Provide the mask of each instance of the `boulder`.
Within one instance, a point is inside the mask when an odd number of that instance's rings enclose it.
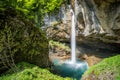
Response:
[[[15,67],[15,63],[23,61],[26,61],[39,66],[44,67],[48,66],[49,59],[48,58],[48,50],[49,52],[48,45],[48,39],[46,38],[46,34],[39,28],[41,27],[36,27],[33,23],[23,18],[24,17],[19,17],[19,15],[15,12],[14,12],[15,10],[11,13],[9,14],[9,13],[11,9],[6,9],[5,7],[5,9],[0,11],[1,12],[0,16],[2,16],[2,18],[0,20],[0,73],[5,70],[10,68],[14,68]],[[16,14],[11,14],[14,13],[15,13]],[[9,15],[7,15],[8,13]]]

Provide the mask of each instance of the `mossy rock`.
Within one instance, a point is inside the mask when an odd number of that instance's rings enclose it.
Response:
[[[19,63],[17,65],[18,71],[14,73],[10,71],[12,70],[7,71],[5,75],[4,73],[1,77],[0,75],[0,80],[71,80],[73,79],[66,77],[68,78],[64,78],[54,74],[49,71],[49,70],[41,68],[35,65],[24,62]]]
[[[42,67],[48,66],[48,41],[46,37],[46,34],[39,28],[41,27],[36,27],[34,23],[24,18],[18,17],[20,16],[16,14],[11,16],[12,15],[6,15],[10,13],[6,13],[6,10],[9,10],[7,9],[5,9],[0,11],[2,14],[0,14],[0,16],[2,15],[2,18],[0,20],[0,63],[2,60],[5,64],[3,66],[7,65],[9,67],[8,63],[7,62],[7,61],[3,61],[2,58],[5,58],[5,55],[9,56],[10,54],[13,57],[15,62],[25,61],[38,65]],[[10,61],[11,63],[11,58],[8,58],[9,63]],[[8,12],[10,11],[7,11]]]
[[[120,80],[120,55],[118,55],[113,57],[112,57],[104,59],[104,60],[97,64],[91,67],[86,71],[82,77],[82,80]]]

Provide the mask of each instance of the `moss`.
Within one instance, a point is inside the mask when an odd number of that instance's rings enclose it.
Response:
[[[104,60],[97,64],[91,67],[84,73],[83,77],[86,77],[90,75],[90,74],[94,74],[96,77],[100,77],[98,76],[103,75],[108,73],[115,74],[114,79],[119,80],[120,78],[120,55],[119,55],[112,57],[104,59]]]
[[[58,42],[56,41],[50,40],[49,42],[49,46],[52,47],[58,47],[66,51],[70,52],[70,48],[66,45],[63,43]]]
[[[4,9],[6,10],[1,10],[2,14],[3,12],[2,17],[4,18],[0,19],[0,56],[4,57],[4,54],[8,55],[7,56],[11,55],[13,56],[15,60],[14,60],[15,62],[24,61],[28,61],[28,62],[36,64],[40,66],[47,66],[48,58],[48,41],[46,37],[46,34],[39,28],[41,27],[37,27],[36,28],[35,23],[29,21],[29,20],[22,17],[18,17],[20,16],[16,13],[16,16],[15,14],[13,18],[13,14],[9,15],[6,14],[10,14],[6,12],[9,12],[8,9]],[[4,61],[5,64],[8,65],[7,61]],[[1,57],[0,59],[1,61]],[[10,59],[9,61],[11,61]]]
[[[10,73],[11,71],[10,69],[7,73],[7,74],[2,75],[0,78],[0,80],[73,80],[69,78],[65,78],[55,75],[46,69],[39,68],[39,67],[32,64],[26,63],[27,62],[22,62],[18,64],[17,65],[17,66],[19,70],[18,72],[14,73]]]

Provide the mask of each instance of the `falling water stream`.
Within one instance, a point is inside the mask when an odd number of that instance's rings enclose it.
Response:
[[[71,59],[72,63],[76,63],[76,49],[75,51],[76,47],[76,41],[75,28],[75,18],[73,10],[71,9],[72,18],[71,22],[72,20],[71,27]]]

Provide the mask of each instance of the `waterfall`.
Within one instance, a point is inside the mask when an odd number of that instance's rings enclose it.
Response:
[[[76,47],[76,41],[75,28],[75,16],[73,10],[71,9],[72,18],[71,29],[71,59],[72,63],[76,63],[76,49],[75,51]]]
[[[78,25],[79,21],[77,20],[76,16],[78,16],[78,15],[81,11],[80,9],[79,11],[80,6],[78,5],[77,0],[75,0],[74,5],[75,3],[74,8],[74,9],[72,9],[73,7],[70,6],[72,5],[68,5],[67,8],[68,8],[66,12],[63,11],[65,14],[63,19],[64,24],[67,24],[68,27],[71,26],[71,59],[66,59],[64,62],[61,58],[61,60],[53,59],[53,63],[55,66],[54,65],[54,69],[56,72],[60,72],[57,74],[59,74],[64,77],[70,77],[74,79],[72,80],[77,79],[75,80],[80,80],[81,77],[84,72],[88,69],[88,65],[86,61],[83,61],[78,58],[79,59],[75,59],[77,58],[76,53],[76,27],[78,27]],[[86,20],[86,16],[84,16],[85,21]],[[71,20],[71,25],[69,25],[69,24]],[[82,10],[83,14],[84,12],[84,10]],[[63,8],[60,9],[64,10]],[[66,22],[64,22],[65,19]]]

